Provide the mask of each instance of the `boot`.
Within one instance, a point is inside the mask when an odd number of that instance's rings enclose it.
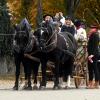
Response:
[[[99,81],[95,81],[94,88],[97,89],[99,88]]]
[[[88,86],[85,88],[89,89],[93,89],[93,84],[94,86],[93,81],[89,81]]]

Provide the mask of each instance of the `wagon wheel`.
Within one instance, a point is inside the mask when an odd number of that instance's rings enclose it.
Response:
[[[83,77],[81,76],[83,72],[82,73],[82,68],[81,64],[78,64],[75,69],[75,74],[74,79],[75,87],[78,88],[79,88],[79,87],[81,84]]]
[[[86,86],[88,86],[88,72],[87,61],[84,66],[85,70],[84,74],[85,76],[84,75],[85,79]]]

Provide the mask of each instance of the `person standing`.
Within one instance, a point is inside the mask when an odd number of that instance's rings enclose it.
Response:
[[[89,36],[87,45],[88,59],[88,64],[89,78],[89,82],[87,88],[91,89],[94,88],[99,88],[99,73],[97,65],[99,50],[98,48],[99,44],[99,37],[98,30],[97,26],[91,26],[89,31],[88,36]],[[94,83],[93,81],[94,78]]]

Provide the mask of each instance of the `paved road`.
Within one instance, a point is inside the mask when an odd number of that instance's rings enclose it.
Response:
[[[0,85],[0,100],[100,100],[100,89],[85,89],[85,86],[81,87],[79,88],[81,89],[76,89],[73,84],[71,87],[72,87],[72,88],[64,90],[65,89],[59,90],[53,90],[51,89],[52,85],[51,83],[47,85],[49,86],[48,87],[49,89],[42,91],[44,90],[36,90],[28,91],[22,90],[20,89],[19,91],[15,91],[11,89],[13,85],[14,84],[10,84],[7,86],[8,85],[3,86],[3,83],[1,87]]]
[[[58,90],[53,90],[37,91],[20,91],[4,90],[0,90],[0,100],[100,100],[100,90],[95,90],[97,89],[91,90],[84,89],[80,88],[82,89],[77,89],[61,90],[56,91]]]

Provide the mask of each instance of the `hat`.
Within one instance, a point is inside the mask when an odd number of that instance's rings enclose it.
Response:
[[[82,24],[81,20],[77,20],[79,19],[75,20],[74,25],[77,27],[81,26]]]
[[[44,20],[47,16],[50,16],[53,20],[53,16],[49,14],[45,14],[43,17]]]
[[[90,28],[96,28],[97,30],[98,26],[96,25],[90,25]]]
[[[66,16],[65,19],[66,20],[71,20],[71,17],[70,16]]]

